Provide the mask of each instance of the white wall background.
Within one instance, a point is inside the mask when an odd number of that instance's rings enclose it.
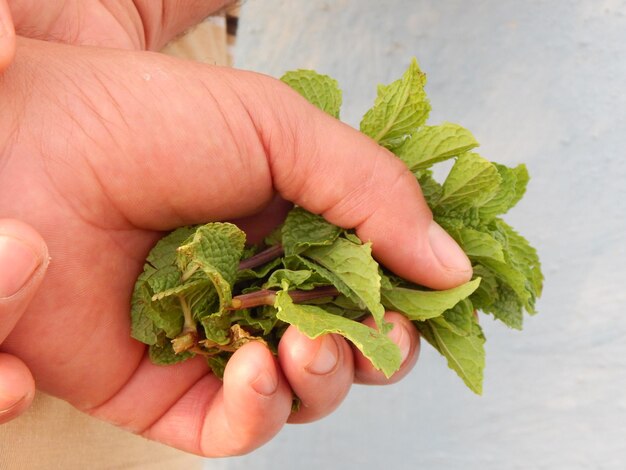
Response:
[[[431,123],[447,120],[460,123],[475,133],[484,157],[510,165],[527,162],[532,178],[526,197],[507,219],[538,247],[546,276],[544,296],[537,305],[541,314],[528,320],[522,333],[511,331],[487,318],[483,320],[488,340],[485,396],[474,397],[434,351],[426,344],[416,370],[400,384],[383,388],[355,387],[343,406],[334,415],[312,425],[288,426],[270,444],[246,457],[209,461],[206,468],[230,470],[247,469],[389,468],[398,469],[626,469],[626,2],[617,0],[544,1],[486,0],[388,0],[246,0],[243,7],[236,66],[278,76],[293,68],[312,68],[337,78],[344,89],[343,119],[355,126],[374,100],[376,84],[398,78],[414,55],[430,78],[427,89],[433,108]]]

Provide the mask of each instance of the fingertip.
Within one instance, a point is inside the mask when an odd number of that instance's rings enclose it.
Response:
[[[6,354],[0,354],[0,424],[5,423],[17,417],[21,414],[30,406],[35,394],[35,385],[33,377],[29,369],[21,360],[14,356]]]
[[[470,280],[472,276],[472,266],[469,258],[453,238],[435,221],[431,221],[428,230],[428,236],[430,247],[440,266],[441,271],[444,275],[440,289],[445,289],[454,287]]]
[[[256,394],[264,397],[270,397],[277,393],[280,381],[279,372],[275,359],[269,350],[260,342],[253,341],[236,351],[230,360],[224,374],[224,385],[227,390],[232,383],[238,389],[243,383]]]
[[[222,456],[243,455],[261,446],[277,434],[286,422],[291,410],[292,392],[281,371],[276,360],[266,346],[259,342],[254,341],[245,345],[234,353],[225,369],[221,405],[214,409],[213,416],[208,416],[207,423],[208,429],[203,440],[207,443],[203,454],[209,456]]]
[[[310,339],[300,332],[295,327],[290,326],[283,336],[279,345],[279,359],[283,370],[295,394],[300,401],[300,408],[289,416],[288,423],[306,423],[318,420],[333,412],[341,403],[348,393],[353,382],[354,376],[354,364],[351,349],[347,342],[340,335],[330,334],[324,335],[315,339]]]
[[[414,325],[408,319],[398,312],[387,312],[385,315],[385,322],[392,324],[393,327],[388,334],[389,338],[399,347],[402,358],[402,362],[398,371],[388,378],[380,371],[374,368],[370,361],[354,347],[355,377],[355,383],[371,385],[386,385],[396,383],[405,377],[412,369],[415,365],[418,359],[420,350],[420,337],[418,332]],[[362,322],[373,328],[377,328],[373,317],[369,317]]]

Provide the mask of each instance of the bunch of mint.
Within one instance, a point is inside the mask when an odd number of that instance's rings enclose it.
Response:
[[[403,160],[419,182],[436,221],[459,243],[473,263],[474,279],[450,290],[434,291],[411,283],[388,272],[371,257],[371,243],[363,243],[353,232],[332,225],[319,216],[296,206],[263,246],[246,246],[245,234],[233,224],[215,223],[178,229],[161,239],[149,254],[144,270],[137,280],[132,300],[132,336],[149,345],[149,355],[156,364],[172,364],[200,354],[205,357],[215,374],[221,376],[229,357],[248,341],[263,341],[274,351],[287,326],[292,324],[311,339],[332,332],[349,339],[385,376],[390,376],[402,365],[399,349],[386,335],[389,326],[383,320],[385,309],[399,311],[415,323],[423,338],[436,348],[472,391],[481,394],[485,359],[483,333],[474,312],[480,309],[513,328],[521,329],[524,310],[533,315],[535,301],[541,292],[543,279],[537,254],[528,242],[499,217],[513,207],[523,195],[529,178],[524,164],[513,168],[487,161],[472,151],[478,144],[469,131],[455,124],[425,125],[431,107],[424,91],[425,77],[414,60],[401,79],[380,88],[374,106],[365,114],[359,129]],[[318,107],[338,119],[342,95],[335,80],[311,71],[301,70],[288,73],[281,79]],[[430,169],[435,163],[455,158],[454,164],[442,185],[436,181]],[[371,313],[378,329],[369,328],[358,321]]]

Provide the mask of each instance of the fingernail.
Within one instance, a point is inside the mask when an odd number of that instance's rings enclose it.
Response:
[[[331,336],[323,336],[320,342],[320,345],[313,359],[305,368],[310,373],[318,375],[325,375],[331,372],[337,365],[339,354],[338,346],[335,339]]]
[[[409,354],[411,348],[411,344],[410,337],[408,333],[404,327],[399,324],[394,324],[393,328],[389,334],[389,338],[399,347],[401,355],[401,361],[403,364]]]
[[[28,281],[41,263],[41,259],[28,245],[17,239],[9,236],[0,235],[0,298],[7,298],[17,294]]]
[[[471,264],[467,256],[450,235],[438,224],[432,220],[428,231],[429,241],[434,254],[443,267],[451,271],[466,272],[471,272]]]
[[[12,412],[17,408],[26,400],[27,396],[26,394],[18,399],[13,401],[14,400],[11,400],[9,405],[0,410],[0,416],[8,414]]]
[[[277,389],[278,383],[277,377],[275,371],[270,371],[264,368],[251,383],[252,388],[259,394],[265,396],[270,396],[275,393]]]

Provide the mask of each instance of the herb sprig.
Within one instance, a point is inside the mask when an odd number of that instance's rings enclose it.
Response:
[[[197,355],[205,356],[215,374],[220,375],[233,352],[249,341],[264,341],[274,352],[286,327],[292,324],[311,339],[330,332],[347,337],[385,376],[391,376],[402,365],[399,349],[387,336],[388,328],[383,319],[385,309],[399,311],[414,323],[424,338],[447,359],[448,364],[474,392],[481,394],[485,361],[485,338],[474,312],[480,309],[514,329],[522,329],[524,311],[534,315],[536,298],[541,294],[543,278],[536,250],[501,218],[524,194],[529,178],[525,165],[512,168],[486,160],[473,151],[479,145],[470,132],[457,124],[425,125],[431,108],[424,90],[426,79],[415,59],[401,78],[386,86],[379,86],[375,103],[363,118],[359,129],[398,156],[417,178],[436,221],[458,242],[472,262],[475,277],[465,285],[438,292],[414,284],[392,274],[373,260],[370,243],[364,243],[352,232],[335,226],[297,206],[263,246],[247,247],[244,233],[232,223],[214,223],[177,229],[158,242],[148,256],[143,272],[138,278],[132,298],[132,337],[148,345],[151,360],[158,364],[173,364]],[[336,80],[312,71],[300,70],[288,73],[281,79],[318,107],[338,119],[342,98]],[[448,159],[456,160],[442,184],[434,179],[431,166]],[[358,321],[371,313],[378,329],[369,328]]]

